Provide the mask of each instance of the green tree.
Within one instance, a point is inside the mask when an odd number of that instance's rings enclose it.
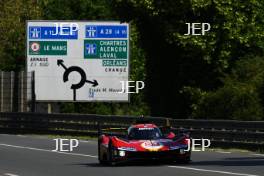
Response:
[[[192,104],[189,98],[182,94],[184,87],[197,87],[203,91],[208,91],[217,89],[223,85],[221,78],[232,69],[235,62],[244,56],[250,54],[263,56],[263,46],[264,2],[255,0],[236,1],[228,0],[191,0],[181,1],[169,0],[165,1],[161,0],[112,0],[113,9],[118,13],[120,18],[124,21],[134,21],[138,24],[142,47],[146,52],[146,78],[148,87],[146,91],[146,95],[151,111],[152,115],[178,116],[176,118],[187,117],[193,112],[189,108]],[[193,22],[201,23],[206,22],[211,24],[211,28],[210,32],[203,36],[187,36],[183,34],[187,32],[187,25],[184,23],[195,23]]]
[[[6,0],[0,2],[0,9],[1,7],[0,16],[0,44],[1,42],[0,49],[0,68],[3,70],[19,70],[24,69],[25,63],[25,45],[26,41],[25,38],[26,20],[35,19],[41,19],[42,12],[36,0]]]
[[[263,57],[258,57],[252,58],[252,55],[236,62],[235,67],[231,71],[231,73],[225,76],[223,80],[224,86],[220,88],[215,91],[205,92],[197,92],[196,97],[198,97],[196,100],[197,104],[194,103],[192,107],[193,109],[193,118],[204,118],[208,117],[216,119],[226,118],[240,120],[259,120],[263,119],[263,100],[264,70],[263,72],[264,65],[264,61]],[[193,90],[188,92],[194,92]]]

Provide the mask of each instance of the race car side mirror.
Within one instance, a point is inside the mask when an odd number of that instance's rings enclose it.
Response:
[[[176,137],[176,135],[172,132],[170,132],[167,136],[168,139],[172,139]]]

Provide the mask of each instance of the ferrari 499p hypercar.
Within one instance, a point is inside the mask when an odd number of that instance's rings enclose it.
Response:
[[[127,134],[125,138],[118,137],[114,135],[105,134],[101,134],[98,139],[98,159],[101,164],[109,164],[114,165],[118,163],[127,161],[150,160],[162,160],[171,162],[178,161],[186,163],[190,162],[191,155],[191,151],[187,151],[190,140],[189,134],[185,133],[180,133],[176,135],[172,132],[166,135],[163,135],[160,129],[156,125],[151,123],[145,124],[137,124],[130,126],[127,130]]]

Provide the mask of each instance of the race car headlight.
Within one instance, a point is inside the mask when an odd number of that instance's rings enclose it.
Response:
[[[125,151],[119,151],[119,156],[123,157],[124,155],[125,157]]]

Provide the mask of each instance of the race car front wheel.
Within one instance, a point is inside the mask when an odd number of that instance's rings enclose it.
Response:
[[[112,166],[115,166],[116,164],[117,163],[113,161],[113,151],[112,140],[110,139],[108,146],[108,164]]]
[[[107,159],[106,155],[101,153],[101,142],[102,141],[98,140],[98,157],[99,163],[103,165],[107,164]]]
[[[191,157],[189,156],[186,157],[181,159],[179,159],[175,162],[178,162],[184,164],[189,164],[191,161]]]

